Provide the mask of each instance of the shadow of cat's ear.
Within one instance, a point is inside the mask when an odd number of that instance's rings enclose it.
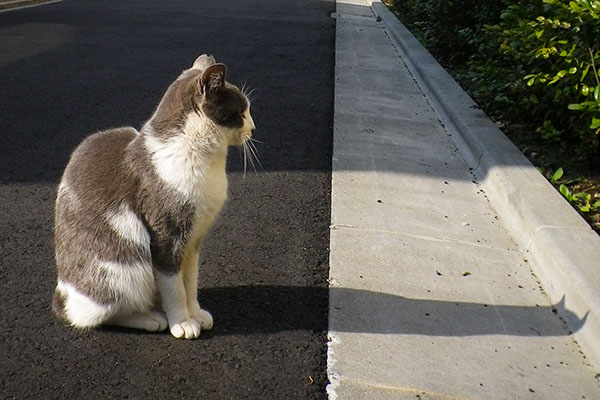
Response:
[[[203,73],[200,80],[200,85],[202,93],[207,94],[213,94],[225,85],[225,81],[227,70],[225,64],[218,63],[209,66]]]

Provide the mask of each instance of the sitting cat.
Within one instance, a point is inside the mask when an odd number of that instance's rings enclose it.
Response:
[[[114,325],[160,332],[168,327],[175,338],[198,338],[201,329],[212,329],[213,317],[200,307],[197,300],[198,270],[198,255],[201,242],[222,207],[227,195],[226,158],[229,145],[242,145],[249,140],[255,128],[248,98],[235,86],[225,81],[227,67],[216,62],[212,56],[202,55],[170,85],[150,120],[138,131],[130,127],[113,129],[91,135],[80,144],[71,156],[58,189],[55,212],[55,251],[58,280],[52,303],[53,312],[77,328],[87,328],[102,325]]]

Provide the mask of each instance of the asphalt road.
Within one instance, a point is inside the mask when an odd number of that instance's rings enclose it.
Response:
[[[21,398],[301,399],[326,398],[327,267],[329,238],[335,21],[329,15],[335,8],[334,0],[140,1],[71,0],[0,14],[0,398]],[[169,83],[201,53],[210,53],[229,67],[229,81],[255,89],[252,111],[256,124],[262,168],[243,174],[240,152],[232,148],[229,159],[230,195],[223,214],[205,242],[200,273],[199,302],[214,314],[215,328],[195,341],[175,340],[169,333],[151,334],[112,327],[78,333],[53,318],[49,306],[55,282],[52,234],[55,189],[71,151],[88,133],[116,126],[140,126],[148,119]]]

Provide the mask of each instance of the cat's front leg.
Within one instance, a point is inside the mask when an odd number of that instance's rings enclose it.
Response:
[[[187,306],[190,317],[200,323],[202,329],[209,330],[213,328],[213,319],[210,313],[200,307],[197,299],[198,283],[198,263],[199,255],[197,250],[183,263],[184,282],[187,298]]]
[[[201,330],[201,324],[189,315],[187,303],[187,296],[184,284],[183,275],[183,271],[173,274],[167,274],[157,271],[156,276],[156,281],[161,298],[163,309],[167,317],[170,331],[173,336],[177,338],[194,339],[199,337]]]

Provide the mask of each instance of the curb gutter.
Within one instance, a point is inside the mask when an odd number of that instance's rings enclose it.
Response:
[[[381,20],[390,38],[402,56],[403,60],[459,147],[466,161],[472,168],[486,188],[490,201],[516,238],[533,260],[532,267],[558,311],[566,320],[590,360],[596,367],[600,366],[600,238],[489,118],[384,4],[377,0],[367,0],[374,12]],[[576,321],[579,317],[584,323]]]

